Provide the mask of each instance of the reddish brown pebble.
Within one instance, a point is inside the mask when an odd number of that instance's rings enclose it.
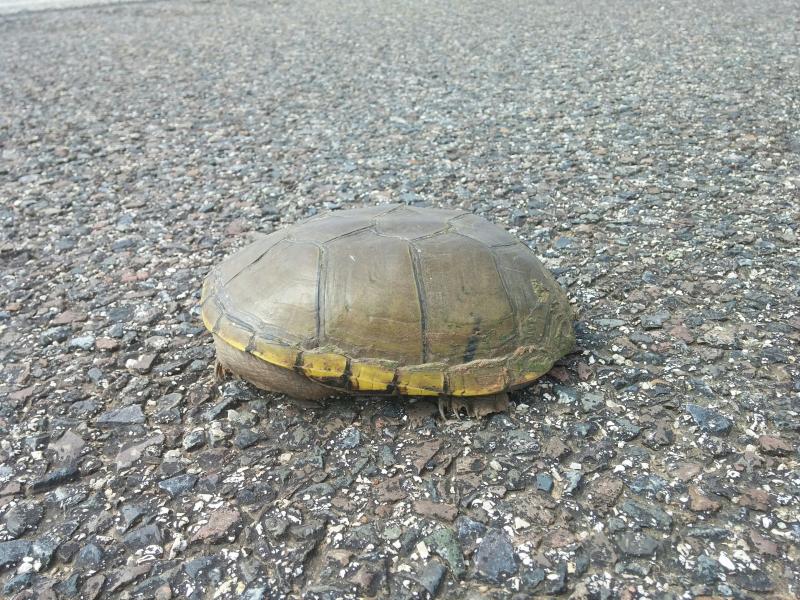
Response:
[[[766,435],[759,436],[758,442],[761,449],[764,453],[772,455],[786,455],[792,452],[793,448],[792,444],[782,438]]]
[[[767,511],[769,507],[769,496],[767,492],[758,488],[749,488],[744,490],[739,500],[739,504],[748,508],[759,511]]]
[[[718,510],[721,506],[720,502],[713,500],[705,495],[695,486],[689,486],[689,493],[690,500],[689,509],[695,512],[713,512]]]
[[[763,555],[775,556],[779,556],[779,547],[775,542],[759,533],[755,530],[750,530],[750,538],[758,552]]]
[[[30,386],[11,393],[9,396],[10,399],[16,401],[23,401],[27,399],[33,395],[34,391],[34,386]]]
[[[112,351],[119,348],[119,341],[112,338],[103,337],[96,339],[95,345],[97,349],[108,351]]]
[[[693,479],[702,471],[701,465],[697,463],[679,463],[676,470],[675,474],[680,481],[687,482]]]
[[[449,522],[454,520],[457,515],[458,511],[456,507],[450,504],[438,503],[426,500],[419,500],[414,503],[414,510],[419,514],[444,520]]]
[[[68,324],[75,322],[82,322],[87,320],[87,314],[78,312],[75,311],[68,310],[61,313],[54,318],[51,322],[52,326]]]

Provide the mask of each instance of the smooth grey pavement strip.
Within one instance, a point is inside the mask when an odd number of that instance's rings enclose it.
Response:
[[[0,18],[0,596],[11,598],[436,598],[694,599],[700,597],[785,600],[800,596],[800,90],[799,4],[792,1],[377,1],[347,0],[196,2],[180,1],[22,14]],[[199,318],[200,285],[209,268],[262,232],[274,231],[316,213],[386,202],[462,208],[501,224],[533,249],[566,289],[576,312],[578,349],[535,385],[513,395],[514,410],[482,420],[440,421],[435,403],[374,397],[309,405],[259,391],[236,380],[215,381],[213,345]]]
[[[7,14],[57,9],[84,7],[98,5],[105,5],[121,3],[127,0],[0,0],[0,15]]]

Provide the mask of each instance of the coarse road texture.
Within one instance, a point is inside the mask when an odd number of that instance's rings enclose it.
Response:
[[[159,2],[0,17],[0,550],[0,596],[24,598],[363,598],[524,598],[561,594],[566,598],[795,598],[800,590],[800,233],[800,52],[797,2],[347,2]],[[319,211],[388,202],[465,208],[499,223],[527,242],[555,273],[576,307],[578,349],[530,390],[514,395],[514,410],[482,420],[439,421],[434,404],[375,398],[306,407],[235,381],[214,382],[212,345],[198,318],[197,299],[206,271],[258,231],[271,231]]]

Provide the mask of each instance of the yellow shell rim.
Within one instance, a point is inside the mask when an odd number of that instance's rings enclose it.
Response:
[[[528,385],[548,372],[557,359],[571,351],[575,339],[567,337],[563,346],[554,353],[543,354],[540,349],[529,346],[522,347],[512,354],[498,359],[482,360],[451,366],[436,363],[388,368],[385,361],[358,359],[342,354],[326,351],[306,351],[264,339],[227,318],[223,310],[214,324],[209,319],[206,308],[211,298],[202,300],[201,316],[206,329],[230,346],[275,366],[298,371],[310,379],[344,392],[357,393],[391,393],[408,396],[482,396],[495,394]]]

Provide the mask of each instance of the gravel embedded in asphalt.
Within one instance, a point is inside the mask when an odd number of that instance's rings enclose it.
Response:
[[[195,598],[524,597],[553,594],[574,598],[794,598],[800,592],[800,309],[800,55],[797,2],[418,2],[311,2],[193,2],[136,3],[0,17],[0,573],[3,596]],[[398,201],[421,206],[460,207],[500,223],[531,246],[567,290],[576,308],[578,348],[533,387],[514,394],[512,411],[483,420],[439,421],[434,404],[375,398],[339,399],[316,408],[213,377],[213,348],[197,316],[200,285],[209,268],[250,239],[321,211]]]

